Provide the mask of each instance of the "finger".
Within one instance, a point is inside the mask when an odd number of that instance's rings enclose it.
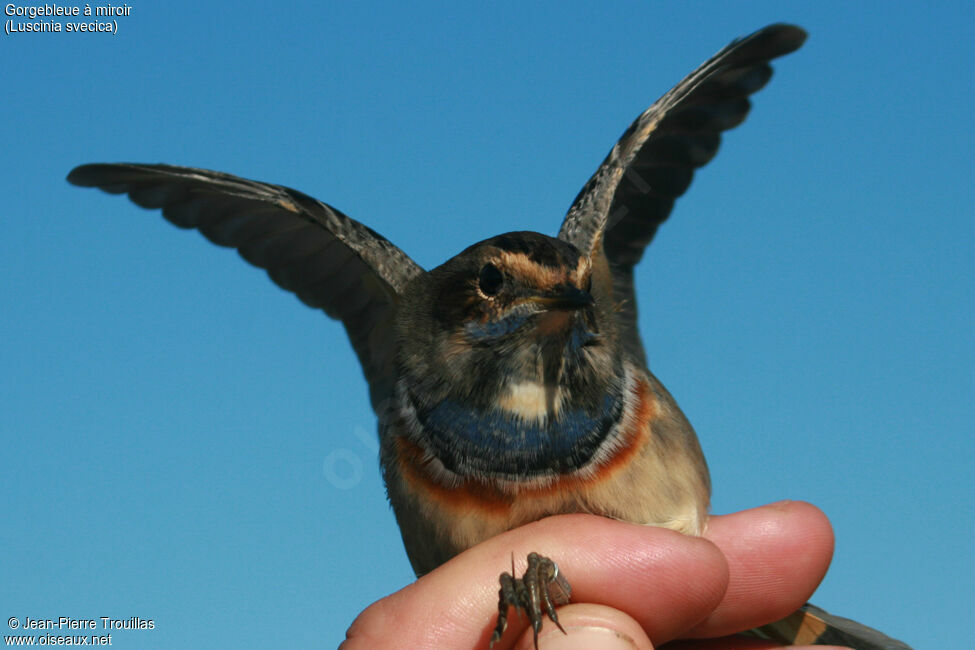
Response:
[[[621,611],[600,605],[588,604],[572,604],[559,609],[559,618],[565,630],[565,635],[555,626],[546,626],[539,636],[539,650],[652,650],[653,646],[642,627],[635,619]],[[516,650],[533,650],[531,630],[522,634],[516,646]]]
[[[729,568],[729,587],[721,603],[709,617],[690,632],[691,636],[719,636],[759,626],[780,619],[793,612],[806,602],[823,578],[831,560],[833,549],[833,532],[828,520],[818,508],[804,502],[786,501],[710,519],[705,536],[716,544],[726,556]]]
[[[496,566],[501,562],[509,563],[512,549],[517,560],[532,550],[556,559],[562,572],[572,584],[572,602],[601,604],[627,613],[639,622],[651,640],[658,644],[675,637],[705,617],[722,599],[726,586],[727,575],[724,556],[709,542],[656,527],[643,526],[587,515],[567,515],[546,519],[512,531],[520,535],[500,545],[497,556],[484,562]],[[511,625],[518,628],[525,624],[516,618]],[[552,535],[553,539],[543,542],[546,535]]]
[[[849,648],[838,646],[783,646],[777,642],[740,636],[731,636],[722,638],[676,641],[667,645],[660,650],[852,650]]]
[[[574,602],[599,603],[624,611],[637,620],[653,641],[670,639],[703,619],[721,600],[727,584],[728,572],[724,556],[712,543],[658,528],[629,524],[590,515],[565,515],[544,519],[497,536],[466,551],[408,587],[372,605],[357,618],[347,634],[346,650],[357,648],[413,647],[468,648],[475,643],[484,648],[493,628],[497,607],[498,575],[509,568],[513,553],[518,571],[523,570],[527,554],[532,550],[555,559],[564,575],[572,582]],[[527,623],[514,614],[509,618],[510,628],[496,648],[509,648]]]

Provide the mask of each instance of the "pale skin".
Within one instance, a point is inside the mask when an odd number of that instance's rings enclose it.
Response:
[[[410,585],[366,608],[349,628],[342,650],[409,648],[486,649],[497,612],[498,573],[509,569],[513,552],[519,574],[530,550],[553,557],[573,585],[572,603],[557,610],[568,638],[547,620],[539,640],[539,648],[631,648],[643,650],[659,647],[701,650],[780,648],[778,644],[726,636],[784,617],[806,602],[826,573],[833,551],[833,532],[823,512],[804,502],[781,502],[728,515],[711,517],[705,537],[695,538],[661,528],[641,526],[590,515],[563,515],[535,522],[490,539],[466,551]],[[524,619],[512,613],[509,628],[495,649],[531,649],[533,639]]]

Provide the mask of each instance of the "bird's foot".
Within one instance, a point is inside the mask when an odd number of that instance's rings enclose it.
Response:
[[[533,630],[535,649],[544,618],[542,611],[565,634],[554,607],[568,603],[571,595],[571,585],[561,573],[556,563],[548,558],[533,552],[528,555],[528,566],[522,578],[516,578],[512,556],[512,573],[502,573],[499,579],[500,585],[497,623],[491,638],[490,646],[499,641],[507,626],[507,617],[510,605],[518,611],[525,610]]]

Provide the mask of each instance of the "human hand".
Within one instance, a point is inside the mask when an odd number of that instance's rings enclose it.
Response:
[[[830,524],[818,508],[802,502],[782,502],[729,515],[712,517],[704,538],[689,537],[664,529],[625,523],[591,515],[554,516],[505,533],[472,548],[407,587],[371,605],[352,623],[342,650],[397,648],[486,648],[497,614],[497,575],[509,567],[512,552],[520,562],[532,550],[555,559],[573,587],[572,603],[557,610],[567,637],[549,622],[539,636],[539,648],[653,648],[676,639],[686,639],[667,647],[688,649],[775,648],[775,644],[755,639],[717,638],[780,619],[805,603],[824,575],[832,554],[833,540]],[[526,621],[512,616],[510,628],[495,648],[531,648],[531,632],[525,633]]]

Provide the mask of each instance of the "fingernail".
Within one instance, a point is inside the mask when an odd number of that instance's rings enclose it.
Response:
[[[634,650],[638,647],[634,640],[622,633],[612,629],[594,626],[573,626],[566,629],[567,634],[563,634],[557,629],[539,639],[539,650]]]

